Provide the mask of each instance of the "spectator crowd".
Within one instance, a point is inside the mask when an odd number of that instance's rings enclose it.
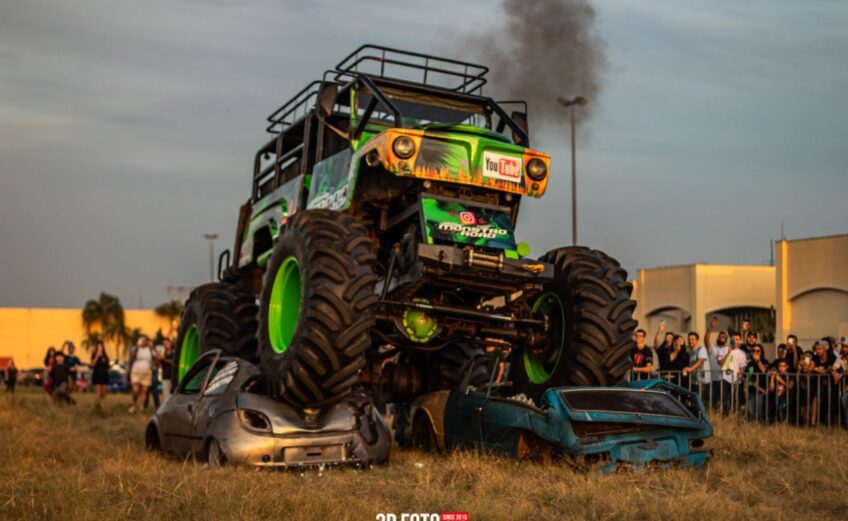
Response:
[[[717,331],[718,319],[714,316],[702,339],[698,332],[690,331],[685,336],[665,330],[665,322],[660,323],[651,348],[646,344],[647,332],[639,328],[634,335],[635,346],[631,353],[633,365],[631,378],[638,379],[660,377],[699,393],[703,402],[712,410],[724,413],[743,413],[749,421],[789,422],[801,425],[840,425],[848,427],[848,337],[824,337],[816,341],[808,352],[799,344],[797,336],[789,334],[785,343],[777,345],[777,357],[769,362],[756,330],[752,331],[748,322],[743,320],[742,331]]]
[[[95,343],[89,363],[83,363],[76,353],[76,348],[72,341],[65,341],[60,348],[49,347],[44,358],[44,369],[43,387],[56,405],[75,405],[74,393],[93,389],[97,397],[96,407],[104,410],[111,385],[117,389],[130,389],[132,398],[129,413],[148,409],[151,400],[155,408],[170,394],[173,363],[173,340],[165,337],[155,346],[148,336],[143,335],[130,347],[126,364],[110,360],[102,340]],[[13,392],[18,373],[13,364],[6,372],[7,392]],[[124,364],[127,370],[122,370]]]

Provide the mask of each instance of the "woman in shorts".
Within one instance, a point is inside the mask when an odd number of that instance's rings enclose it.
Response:
[[[142,335],[138,340],[136,348],[131,355],[130,364],[130,378],[132,389],[133,399],[133,403],[129,409],[129,413],[134,413],[141,408],[141,402],[146,395],[148,387],[152,379],[152,372],[154,368],[155,355],[147,337]]]

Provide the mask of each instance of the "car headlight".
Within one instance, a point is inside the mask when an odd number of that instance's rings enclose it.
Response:
[[[260,412],[247,409],[238,409],[238,415],[239,419],[244,426],[251,430],[265,432],[271,432],[271,423],[267,416]]]
[[[535,181],[540,181],[544,179],[547,175],[547,167],[543,160],[537,158],[533,158],[529,160],[526,166],[526,171],[529,178]]]
[[[408,159],[415,153],[415,144],[408,136],[399,136],[392,142],[392,148],[395,155],[402,159]]]

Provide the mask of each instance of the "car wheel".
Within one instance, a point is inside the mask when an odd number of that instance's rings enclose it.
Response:
[[[158,452],[162,451],[162,449],[159,437],[157,428],[153,424],[149,424],[147,428],[145,434],[145,448],[150,451],[154,452]]]
[[[207,461],[209,468],[221,468],[226,462],[226,458],[217,440],[211,439],[208,445],[207,452]]]

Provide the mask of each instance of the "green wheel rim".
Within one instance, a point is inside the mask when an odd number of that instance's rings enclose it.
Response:
[[[268,319],[268,331],[270,343],[273,351],[278,354],[282,354],[288,349],[298,325],[301,305],[301,276],[298,261],[290,255],[282,263],[274,277],[269,304]]]
[[[564,334],[565,316],[563,304],[558,295],[552,292],[545,292],[535,301],[532,307],[532,312],[539,312],[549,317],[553,323],[551,334],[560,336],[554,361],[547,363],[525,348],[523,357],[525,371],[530,381],[535,384],[544,384],[549,381],[555,372],[561,360],[564,349]]]
[[[192,324],[186,332],[180,347],[180,355],[178,365],[178,381],[181,381],[199,356],[199,336],[196,324]]]

